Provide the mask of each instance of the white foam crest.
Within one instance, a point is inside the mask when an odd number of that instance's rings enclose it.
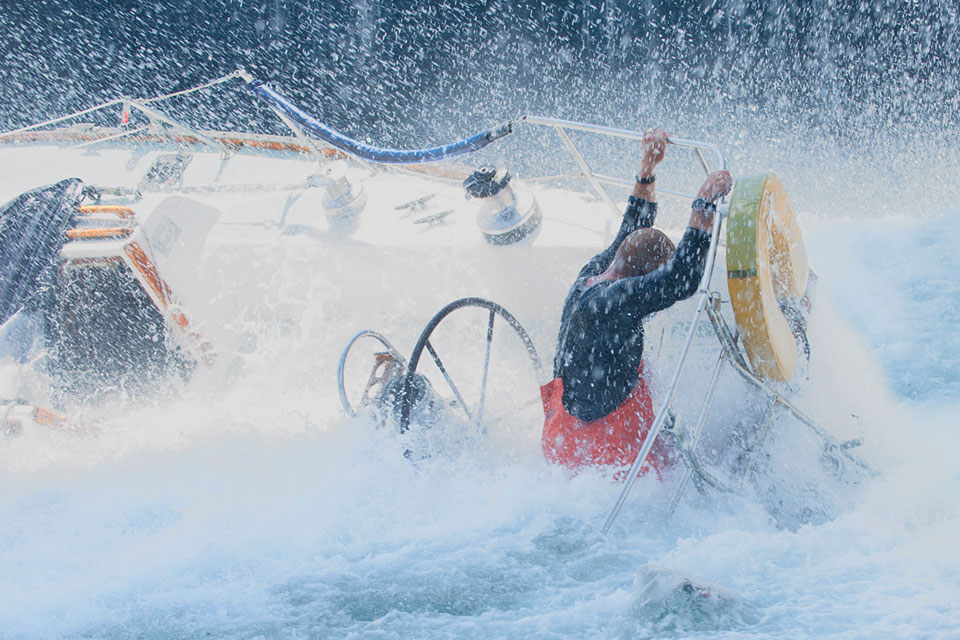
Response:
[[[960,522],[954,420],[956,401],[894,401],[870,351],[878,335],[905,333],[923,353],[939,336],[909,337],[915,322],[905,292],[892,285],[879,295],[857,293],[864,283],[886,282],[904,263],[893,263],[888,272],[849,271],[850,256],[817,248],[826,237],[841,238],[849,227],[824,222],[809,238],[822,289],[811,323],[811,383],[803,394],[804,409],[830,426],[864,431],[863,455],[881,474],[836,498],[840,506],[815,524],[780,527],[754,496],[687,498],[670,521],[662,518],[670,490],[650,478],[641,479],[607,540],[595,531],[620,486],[592,471],[572,478],[541,460],[537,428],[526,418],[508,422],[489,439],[459,438],[450,425],[435,438],[449,452],[412,464],[402,456],[406,443],[367,420],[344,418],[333,390],[334,359],[349,332],[369,321],[356,310],[326,308],[320,290],[301,297],[305,321],[298,327],[256,326],[259,347],[232,376],[189,387],[185,394],[100,410],[102,434],[86,441],[56,433],[4,442],[0,480],[0,618],[12,636],[249,635],[311,637],[453,635],[467,637],[526,636],[720,637],[821,635],[924,635],[958,627],[957,587],[960,565],[952,540]],[[636,569],[650,562],[703,576],[736,594],[736,604],[710,609],[663,599],[644,599]],[[385,330],[407,349],[424,318],[393,311],[381,319]],[[770,441],[777,460],[788,459],[800,435]],[[850,329],[851,308],[878,315]],[[796,472],[813,472],[820,462],[815,458],[798,461]],[[344,326],[331,331],[320,320],[334,312]],[[464,341],[464,353],[476,360],[483,344]],[[859,420],[833,419],[854,404]],[[743,407],[720,402],[717,411],[733,415]],[[929,321],[937,333],[947,333],[947,320]]]

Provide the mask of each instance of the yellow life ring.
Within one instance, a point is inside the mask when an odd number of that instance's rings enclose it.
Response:
[[[737,325],[750,363],[759,377],[780,381],[791,380],[800,353],[797,339],[781,307],[780,300],[800,299],[806,293],[809,271],[804,243],[788,196],[782,184],[773,173],[737,180],[731,195],[728,218],[726,247],[727,281]]]

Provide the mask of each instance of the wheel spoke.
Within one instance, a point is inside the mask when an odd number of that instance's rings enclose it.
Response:
[[[487,330],[484,360],[482,374],[479,406],[476,421],[478,427],[485,433],[485,429],[481,428],[481,423],[483,415],[490,357],[493,334],[494,322],[496,315],[492,308],[489,313],[489,318]]]
[[[403,384],[405,392],[402,399],[400,414],[400,432],[405,432],[410,426],[411,396],[410,391],[422,354],[425,350],[430,354],[469,420],[479,426],[485,412],[486,394],[486,387],[489,380],[489,368],[492,351],[493,327],[495,318],[498,314],[513,330],[522,342],[529,357],[539,383],[543,383],[543,371],[542,364],[532,341],[526,331],[514,317],[500,305],[485,299],[472,297],[457,299],[445,306],[428,321],[417,340],[406,367],[407,371]],[[475,420],[464,398],[450,376],[429,340],[434,331],[441,322],[454,311],[468,307],[483,308],[490,312],[488,323],[479,404],[473,406],[478,415]]]
[[[454,383],[443,364],[434,348],[428,339],[425,344],[425,347],[433,359],[436,365],[442,374],[467,416],[469,420],[473,421],[473,417],[463,397]]]

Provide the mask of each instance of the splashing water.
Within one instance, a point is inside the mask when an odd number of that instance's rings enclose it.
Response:
[[[224,60],[279,69],[294,90],[325,89],[314,101],[330,122],[390,141],[445,134],[478,121],[497,121],[519,109],[632,126],[654,121],[720,142],[738,175],[772,167],[785,181],[801,214],[812,265],[833,305],[878,361],[886,380],[863,380],[861,401],[891,412],[877,445],[885,467],[825,521],[784,528],[754,499],[686,500],[671,519],[661,517],[666,491],[649,477],[640,480],[609,538],[595,533],[619,486],[591,471],[571,478],[540,460],[536,424],[492,445],[468,442],[454,455],[410,465],[396,439],[362,419],[344,419],[333,387],[334,354],[343,337],[306,324],[300,334],[275,336],[232,384],[116,409],[95,441],[48,436],[3,442],[0,455],[0,637],[640,637],[934,637],[960,629],[960,555],[954,545],[960,517],[955,412],[960,406],[958,247],[954,201],[959,167],[955,76],[943,73],[957,15],[950,2],[909,9],[814,3],[801,15],[766,13],[742,3],[708,3],[686,18],[656,4],[642,11],[611,2],[623,21],[546,4],[539,14],[515,3],[478,3],[477,16],[455,6],[423,12],[426,23],[442,23],[450,36],[414,55],[430,28],[412,24],[415,13],[359,2],[322,11],[313,5],[275,2],[265,8],[231,4],[224,25],[241,25],[234,52],[202,45],[189,72],[213,77]],[[11,126],[40,118],[35,103],[57,114],[87,104],[86,97],[170,89],[173,50],[204,39],[194,28],[170,34],[198,17],[159,3],[160,19],[114,17],[116,41],[107,40],[103,6],[92,2],[87,12],[0,15],[20,43],[4,64],[21,69],[3,89],[2,121]],[[696,601],[649,587],[651,565],[702,576],[731,597]],[[833,367],[837,376],[857,376],[865,369],[840,350]],[[407,96],[387,115],[369,87],[380,82],[380,94]],[[80,53],[54,27],[97,37]],[[414,335],[423,317],[389,320],[396,335]],[[441,70],[460,42],[469,63]],[[149,46],[129,64],[136,29]],[[27,55],[57,46],[77,57]],[[396,46],[401,73],[387,63],[386,47]],[[309,64],[311,37],[327,64]],[[485,85],[483,100],[464,90]],[[858,23],[850,40],[836,33]],[[523,60],[540,60],[542,77]],[[718,85],[720,97],[703,100]]]

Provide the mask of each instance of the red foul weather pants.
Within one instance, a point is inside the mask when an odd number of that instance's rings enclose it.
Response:
[[[575,470],[587,466],[607,466],[626,467],[634,462],[654,418],[651,398],[641,364],[638,374],[638,381],[632,392],[617,408],[602,418],[589,422],[585,422],[571,415],[562,405],[563,383],[560,377],[541,387],[541,394],[545,416],[542,443],[543,452],[548,460]],[[653,467],[659,477],[669,462],[661,444],[656,442],[640,474]]]

